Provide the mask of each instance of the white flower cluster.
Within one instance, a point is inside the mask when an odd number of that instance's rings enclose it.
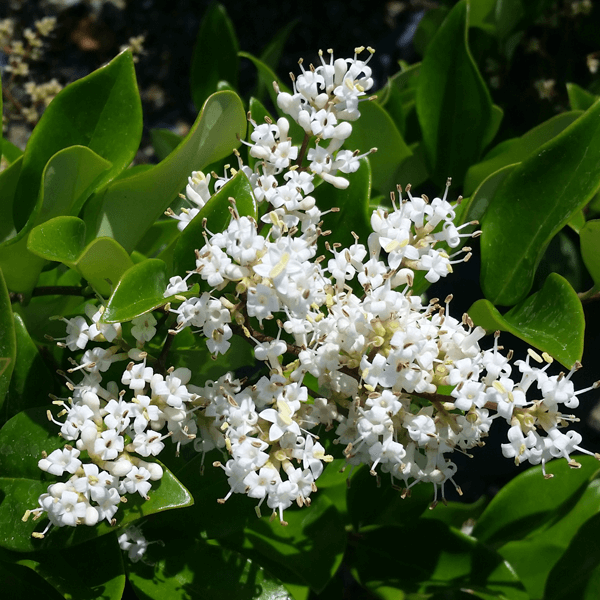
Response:
[[[58,416],[65,421],[57,421],[48,410],[48,418],[60,427],[60,436],[70,444],[44,455],[37,465],[43,470],[58,477],[70,473],[69,481],[52,484],[39,499],[39,507],[27,512],[37,518],[45,513],[50,520],[43,533],[34,533],[35,537],[43,537],[50,526],[93,525],[104,519],[112,523],[125,494],[136,494],[147,499],[152,483],[163,476],[162,466],[150,461],[163,450],[165,438],[169,437],[179,446],[190,442],[195,438],[196,423],[191,414],[190,403],[197,397],[185,387],[191,376],[189,368],[169,369],[165,377],[146,364],[147,354],[139,348],[130,348],[123,338],[121,324],[102,324],[99,319],[105,309],[87,305],[86,312],[90,322],[82,316],[67,320],[67,337],[59,343],[73,350],[83,350],[89,341],[113,343],[109,348],[98,346],[84,352],[80,364],[68,371],[72,373],[83,371],[83,380],[76,384],[67,377],[67,385],[72,395],[67,399],[54,398],[54,404],[63,407]],[[133,320],[130,331],[140,347],[154,336],[156,320],[149,314]],[[132,359],[120,375],[120,383],[127,388],[121,391],[116,381],[103,382],[103,376],[116,362]],[[90,461],[83,463],[79,457],[85,451]],[[165,436],[159,432],[166,428],[168,432]],[[130,401],[124,398],[129,391]]]
[[[495,418],[509,423],[508,443],[501,446],[505,456],[537,465],[562,456],[578,467],[569,454],[581,450],[579,434],[562,430],[573,417],[562,414],[579,403],[571,379],[577,365],[567,375],[549,376],[550,357],[530,351],[526,360],[509,364],[513,354],[503,355],[496,336],[492,350],[482,350],[479,343],[486,333],[465,315],[460,321],[450,315],[450,299],[425,301],[411,292],[416,270],[432,283],[452,272],[452,265],[470,257],[468,247],[449,255],[443,248],[459,248],[462,239],[479,233],[463,233],[454,225],[455,211],[445,197],[432,199],[392,194],[392,209],[375,209],[371,218],[372,231],[365,246],[357,237],[350,247],[325,244],[330,257],[317,256],[323,216],[313,196],[315,176],[342,189],[348,182],[336,173],[354,171],[360,157],[341,148],[353,128],[346,120],[357,119],[359,99],[372,84],[369,67],[356,56],[305,70],[294,83],[294,94],[279,93],[279,106],[307,132],[300,148],[291,144],[287,119],[254,126],[250,154],[259,160],[253,171],[240,163],[259,205],[260,222],[238,214],[234,204],[231,221],[225,231],[205,234],[204,243],[196,252],[196,268],[184,277],[173,277],[164,293],[172,319],[172,336],[189,327],[203,337],[212,355],[236,352],[236,338],[251,342],[260,372],[244,381],[229,372],[198,387],[189,383],[193,374],[187,369],[170,370],[165,377],[146,364],[146,354],[135,348],[123,356],[133,358],[120,379],[134,397],[127,402],[114,381],[102,388],[100,374],[122,355],[123,345],[87,350],[79,368],[86,371],[83,382],[70,386],[74,396],[64,406],[61,435],[75,444],[41,459],[40,467],[56,475],[73,474],[68,482],[51,485],[35,514],[46,512],[54,525],[92,524],[103,518],[112,520],[120,494],[137,492],[146,497],[152,480],[160,477],[159,467],[142,459],[160,454],[166,436],[199,452],[220,451],[226,460],[212,463],[224,470],[230,489],[221,502],[238,492],[258,500],[257,513],[264,502],[283,522],[283,511],[293,504],[307,505],[326,463],[333,460],[319,440],[320,431],[333,431],[334,444],[342,444],[349,465],[367,464],[373,474],[384,473],[407,490],[420,481],[434,485],[434,504],[447,481],[453,482],[457,467],[447,456],[482,444]],[[67,347],[83,350],[86,343],[113,335],[90,310],[91,326],[81,317],[68,322]],[[184,227],[210,198],[210,177],[198,172],[191,176],[186,195],[197,207],[176,217]],[[150,313],[137,319],[132,330],[141,345],[154,335],[156,322]],[[202,294],[191,296],[192,279],[201,280]],[[93,464],[81,465],[77,455],[85,448]],[[216,192],[227,178],[217,178]],[[325,149],[318,145],[324,139],[331,140]]]

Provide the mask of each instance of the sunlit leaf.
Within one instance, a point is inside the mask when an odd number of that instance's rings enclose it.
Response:
[[[150,169],[131,177],[113,182],[93,199],[84,219],[88,227],[88,238],[104,236],[112,237],[130,253],[148,230],[158,219],[185,185],[193,170],[199,170],[210,164],[227,156],[239,145],[238,138],[244,138],[246,123],[246,116],[240,99],[234,92],[224,91],[212,95],[204,105],[188,135],[167,158]]]
[[[161,306],[166,303],[164,296],[168,281],[165,263],[158,259],[150,259],[132,266],[121,278],[109,300],[103,315],[103,321],[107,323],[125,322]]]
[[[600,163],[595,159],[600,150],[600,101],[595,105],[562,132],[515,168],[499,187],[482,221],[481,253],[482,263],[481,282],[484,293],[489,300],[498,305],[512,305],[522,299],[531,288],[536,268],[550,240],[590,200],[600,187]]]
[[[473,531],[473,536],[482,541],[497,547],[509,541],[522,539],[531,532],[549,526],[554,515],[561,512],[563,505],[571,507],[586,490],[589,482],[599,468],[599,463],[594,457],[580,456],[576,460],[583,466],[579,469],[571,469],[565,460],[552,461],[546,468],[547,472],[554,474],[554,478],[548,479],[543,478],[541,465],[528,469],[504,486],[492,500],[477,522]]]
[[[547,352],[569,368],[582,357],[583,351],[585,320],[580,300],[570,284],[560,275],[554,273],[549,275],[542,289],[521,302],[503,315],[487,300],[481,299],[474,303],[468,312],[474,322],[489,331],[508,331],[538,349]]]
[[[102,181],[107,182],[132,162],[138,147],[142,131],[142,120],[141,103],[137,87],[131,51],[127,50],[120,54],[105,66],[69,85],[60,92],[44,112],[29,140],[23,159],[23,166],[17,189],[14,213],[15,224],[18,231],[24,226],[37,199],[43,170],[49,159],[60,150],[75,145],[85,146],[112,164],[111,168],[103,174]]]

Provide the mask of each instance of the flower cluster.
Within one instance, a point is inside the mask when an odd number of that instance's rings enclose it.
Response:
[[[562,412],[577,407],[579,396],[570,380],[578,365],[567,374],[549,375],[550,357],[530,351],[526,359],[511,364],[512,352],[504,356],[496,334],[491,350],[478,345],[486,333],[465,315],[459,320],[450,315],[451,297],[426,301],[412,292],[416,271],[432,284],[452,272],[453,265],[471,256],[462,240],[479,234],[455,225],[455,208],[447,199],[449,181],[442,198],[415,197],[409,188],[392,195],[390,207],[376,209],[371,216],[372,232],[363,244],[357,235],[349,247],[324,242],[316,178],[341,189],[349,184],[342,176],[360,167],[360,153],[341,149],[358,117],[360,101],[371,86],[370,69],[357,53],[352,59],[333,60],[303,71],[294,82],[293,94],[279,91],[278,106],[301,126],[306,136],[298,146],[289,138],[290,124],[286,118],[254,125],[248,154],[258,160],[253,170],[239,161],[259,207],[258,220],[239,214],[234,202],[228,226],[221,232],[206,232],[196,251],[196,269],[171,279],[164,293],[171,336],[188,329],[201,336],[211,355],[225,355],[250,342],[258,368],[245,380],[228,371],[215,381],[190,382],[194,375],[187,368],[169,369],[165,375],[147,364],[148,355],[139,348],[155,334],[157,322],[149,312],[134,322],[132,332],[140,347],[124,349],[121,327],[102,325],[101,310],[67,322],[67,347],[82,351],[89,341],[106,340],[112,347],[87,349],[77,369],[85,372],[83,382],[69,384],[73,396],[63,404],[61,436],[76,443],[42,458],[39,467],[56,475],[72,474],[68,482],[52,484],[33,513],[46,513],[54,525],[92,524],[103,518],[113,520],[120,494],[137,492],[145,497],[162,470],[143,459],[160,454],[166,436],[203,454],[216,449],[225,458],[212,464],[224,471],[230,489],[221,502],[238,492],[258,500],[257,513],[264,502],[284,522],[283,511],[293,504],[308,505],[326,463],[333,459],[321,442],[322,432],[330,432],[350,465],[367,464],[372,474],[384,473],[407,491],[420,481],[434,486],[434,504],[448,480],[459,489],[454,479],[457,468],[450,455],[482,445],[494,420],[508,423],[508,443],[501,446],[504,455],[518,462],[544,463],[561,456],[577,467],[570,454],[581,450],[579,434],[563,429],[572,418]],[[193,207],[173,216],[183,229],[212,197],[211,177],[194,171],[185,193]],[[121,376],[122,392],[113,381],[102,387],[102,374],[116,360],[132,359]],[[82,464],[77,456],[86,449],[92,464]],[[214,193],[228,180],[214,175]],[[323,246],[328,255],[317,256]]]

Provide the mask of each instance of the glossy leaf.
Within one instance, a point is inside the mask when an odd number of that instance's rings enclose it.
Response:
[[[217,91],[217,83],[223,80],[231,84],[233,88],[237,87],[239,65],[238,50],[238,42],[233,25],[227,14],[225,6],[214,2],[203,17],[193,53],[190,77],[190,83],[192,96],[195,106],[199,110],[210,95]]]
[[[0,269],[0,408],[3,404],[8,390],[15,364],[17,352],[16,337],[10,298]]]
[[[474,303],[468,311],[475,324],[483,327],[489,332],[498,330],[507,331],[538,349],[548,353],[569,368],[582,357],[583,351],[585,320],[580,300],[570,284],[560,275],[554,273],[549,275],[542,289],[526,299],[502,316],[499,312],[489,301],[482,299]]]
[[[94,199],[84,218],[88,227],[88,238],[104,236],[115,238],[129,253],[135,248],[146,232],[158,219],[176,196],[184,187],[191,173],[227,156],[239,145],[238,137],[244,138],[246,123],[246,116],[240,99],[234,92],[224,91],[212,95],[204,105],[188,135],[166,159],[149,170],[128,178],[115,181]]]
[[[239,52],[239,57],[248,59],[253,63],[257,70],[259,79],[266,88],[273,105],[277,107],[277,94],[273,87],[273,82],[277,82],[281,91],[290,93],[289,87],[284,84],[275,73],[271,67],[251,54],[244,52]],[[293,128],[290,135],[294,137]],[[293,127],[294,123],[289,123]]]
[[[124,248],[113,239],[100,237],[90,242],[82,252],[76,263],[76,269],[86,281],[88,281],[97,293],[104,297],[110,296],[120,278],[129,268],[133,266],[133,262]]]
[[[580,456],[576,459],[582,465],[581,469],[570,469],[565,460],[554,460],[546,466],[546,471],[555,475],[552,479],[544,479],[540,465],[530,468],[505,485],[492,500],[477,522],[472,535],[483,542],[497,547],[509,541],[522,539],[531,532],[548,526],[555,515],[562,515],[560,510],[570,509],[585,491],[590,481],[598,470],[598,462],[594,457]]]
[[[519,138],[504,141],[485,156],[483,161],[470,167],[465,177],[464,194],[468,196],[487,178],[495,172],[509,165],[520,163],[536,151],[541,146],[559,134],[584,113],[580,111],[572,111],[557,115],[532,129]]]
[[[286,42],[290,34],[299,22],[299,18],[290,21],[279,30],[273,37],[260,56],[260,60],[271,69],[275,71],[279,63]],[[262,99],[268,94],[268,87],[273,87],[267,85],[263,79],[259,79],[257,86],[256,93],[257,98]]]
[[[465,0],[461,0],[452,10],[428,46],[421,66],[416,99],[416,106],[423,135],[423,139],[434,182],[441,186],[449,176],[457,183],[461,183],[469,166],[475,163],[480,155],[492,124],[492,104],[490,96],[469,50],[467,38],[469,3]]]
[[[597,586],[600,561],[600,546],[598,542],[600,535],[600,512],[589,519],[577,532],[565,553],[551,571],[546,586],[544,596],[544,600],[557,600],[568,597],[574,600],[593,598],[597,596],[598,590]]]
[[[129,579],[135,590],[141,592],[141,597],[189,600],[221,600],[225,598],[249,600],[285,600],[288,596],[285,587],[257,563],[232,550],[222,548],[215,542],[210,543],[203,540],[188,537],[183,539],[167,539],[164,547],[160,547],[160,559],[150,564],[138,562],[129,567]],[[155,555],[150,549],[149,556]]]
[[[76,561],[66,560],[62,553],[52,552],[43,552],[27,554],[25,558],[17,553],[12,554],[16,564],[29,568],[40,576],[65,598],[77,598],[83,600],[121,600],[124,591],[126,579],[121,551],[117,538],[114,533],[81,545],[78,549]]]
[[[188,224],[179,237],[174,250],[173,259],[174,273],[183,276],[186,271],[195,269],[195,250],[201,248],[205,244],[203,236],[204,229],[203,222],[207,219],[207,229],[213,233],[219,232],[226,228],[231,218],[229,197],[235,199],[237,211],[240,216],[250,216],[256,220],[257,216],[256,202],[254,198],[250,184],[246,176],[240,171],[215,194],[209,200],[192,221]]]
[[[17,160],[23,153],[23,151],[7,139],[2,139],[1,156],[5,159],[8,164],[11,164]]]
[[[396,174],[403,162],[409,158],[412,154],[393,121],[384,108],[374,102],[365,102],[360,104],[361,117],[357,121],[352,123],[352,133],[345,143],[345,147],[352,149],[358,149],[362,153],[368,152],[372,148],[376,147],[378,151],[369,156],[372,174],[372,184],[374,189],[386,195],[391,191],[395,190],[397,183]]]
[[[125,322],[161,306],[166,303],[164,294],[168,281],[165,263],[158,259],[150,259],[141,263],[134,265],[122,276],[108,302],[102,320],[107,323]]]
[[[536,268],[550,240],[593,196],[600,187],[600,163],[595,159],[600,150],[600,101],[561,133],[514,169],[497,191],[482,222],[481,253],[482,262],[481,283],[485,296],[496,305],[512,305],[522,299],[531,288]]]
[[[14,365],[14,369],[2,413],[3,417],[2,421],[7,420],[23,410],[43,405],[47,406],[49,393],[55,392],[55,377],[42,358],[35,344],[28,333],[21,315],[13,314],[16,344],[16,357]]]
[[[177,227],[178,222],[175,219],[159,220],[151,226],[139,243],[136,250],[148,258],[160,258],[165,261],[165,257],[161,254],[167,251],[169,247],[173,245],[180,234],[180,232]]]
[[[85,246],[86,227],[84,222],[76,217],[57,217],[33,229],[29,236],[27,248],[34,254],[48,260],[59,261],[76,270],[101,296],[108,296],[125,271],[134,264],[128,254],[113,238],[99,238],[95,239]]]
[[[574,83],[567,83],[566,86],[571,110],[587,110],[592,106],[597,99],[597,96]]]
[[[112,527],[105,521],[93,527],[53,527],[42,541],[31,538],[32,531],[43,529],[44,520],[35,522],[31,517],[26,523],[21,520],[26,510],[38,507],[38,496],[46,492],[47,486],[57,479],[41,471],[37,465],[44,449],[48,453],[66,444],[58,435],[58,427],[47,420],[45,407],[38,407],[20,413],[7,422],[0,431],[0,491],[4,500],[0,504],[0,546],[21,552],[62,548],[81,543],[114,531]],[[194,503],[191,495],[165,466],[163,478],[158,482],[154,482],[147,501],[137,495],[128,497],[128,502],[120,508],[116,518],[119,526],[131,523],[145,516],[171,509],[188,506]]]
[[[61,216],[53,219],[33,229],[29,237],[28,246],[30,251],[47,260],[61,262],[73,268],[84,248],[86,230],[85,223],[77,217]]]
[[[16,194],[14,217],[17,230],[21,229],[27,221],[38,196],[43,169],[50,158],[64,148],[76,145],[86,146],[111,163],[112,167],[103,174],[102,181],[107,182],[131,163],[137,151],[142,131],[142,120],[141,103],[137,87],[131,51],[126,50],[105,66],[71,84],[59,93],[45,111],[32,134],[23,157],[23,167]]]
[[[20,276],[21,280],[16,282],[11,276],[12,289],[23,292],[29,292],[35,283],[45,263],[39,257],[31,253],[28,247],[28,232],[37,225],[41,224],[58,215],[77,214],[91,193],[101,181],[103,176],[112,167],[110,163],[85,146],[73,146],[59,151],[50,159],[43,170],[41,190],[26,225],[17,233],[15,227],[11,233],[13,237],[5,242],[0,249],[0,263]]]
[[[406,593],[431,594],[445,592],[445,597],[450,597],[466,588],[476,594],[480,592],[512,600],[530,600],[522,585],[509,565],[492,549],[438,521],[419,519],[405,527],[385,527],[366,532],[354,543],[350,563],[354,575],[369,589],[376,589],[384,586],[401,590]]]
[[[277,518],[271,521],[265,518],[258,520],[252,520],[244,532],[242,543],[243,551],[252,551],[251,555],[260,563],[268,567],[273,574],[278,575],[278,569],[288,570],[300,578],[299,583],[308,585],[316,592],[322,591],[338,569],[344,553],[346,542],[344,527],[338,512],[326,497],[316,495],[310,507],[296,510],[287,509],[284,516],[288,526],[282,526]],[[262,556],[267,562],[263,563]],[[285,576],[280,577],[285,581]]]
[[[512,171],[517,165],[507,165],[487,177],[474,192],[471,197],[462,202],[466,205],[460,217],[460,222],[462,223],[474,220],[481,221],[496,192],[504,180]]]
[[[0,221],[0,264],[7,287],[12,291],[28,293],[34,287],[44,263],[41,259],[32,256],[27,250],[25,232],[19,236],[13,220],[13,207],[16,190],[20,175],[23,159],[19,158],[2,172],[0,172],[0,199],[2,197],[3,217]],[[32,265],[32,258],[37,264]]]
[[[499,553],[513,566],[527,590],[531,598],[543,598],[545,585],[552,567],[556,564],[581,526],[600,510],[600,482],[596,478],[588,487],[579,500],[564,517],[552,526],[538,534],[534,534],[528,539],[510,542],[499,549]]]
[[[596,286],[600,286],[600,220],[593,220],[587,222],[580,232],[581,253],[584,263]]]
[[[370,159],[361,159],[359,168],[354,174],[342,175],[350,181],[350,185],[344,190],[338,189],[327,183],[320,185],[313,193],[318,207],[323,213],[335,207],[341,210],[327,214],[323,219],[322,229],[335,232],[335,241],[342,243],[344,247],[350,247],[355,241],[352,232],[358,235],[363,244],[371,232],[369,202],[371,191],[371,168]],[[330,252],[324,252],[329,259],[333,256]]]
[[[150,134],[153,147],[156,155],[160,161],[164,160],[181,142],[183,137],[168,129],[151,129]]]

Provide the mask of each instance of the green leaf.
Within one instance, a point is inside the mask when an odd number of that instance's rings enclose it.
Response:
[[[363,466],[353,475],[347,493],[348,512],[355,531],[374,525],[404,525],[412,522],[424,513],[433,500],[432,488],[427,486],[416,486],[411,489],[411,495],[403,499],[401,490],[392,487],[388,481],[378,482],[376,477],[371,475],[368,467]]]
[[[140,561],[129,566],[129,579],[136,592],[141,592],[140,597],[159,598],[171,600],[179,599],[218,600],[229,598],[240,600],[283,600],[289,597],[285,587],[258,563],[247,558],[236,551],[223,548],[216,543],[187,537],[183,539],[165,539],[165,546],[158,548],[156,552],[149,551],[149,558],[157,557],[157,561],[147,565]]]
[[[507,165],[487,177],[474,192],[471,197],[462,202],[466,205],[459,218],[461,224],[473,220],[481,221],[497,190],[505,179],[517,165]]]
[[[14,565],[0,560],[0,579],[4,590],[10,590],[11,597],[15,599],[30,598],[43,598],[46,600],[62,600],[65,598],[56,592],[51,586],[38,576],[32,575],[31,570],[25,567],[18,565]]]
[[[587,110],[592,106],[597,99],[597,96],[574,83],[567,83],[566,86],[571,110]]]
[[[287,509],[284,515],[288,525],[283,527],[277,518],[270,520],[264,518],[252,521],[244,531],[244,537],[240,540],[242,552],[253,551],[249,555],[268,568],[274,575],[279,576],[279,569],[283,570],[281,580],[286,581],[285,574],[288,570],[301,579],[297,583],[308,585],[317,593],[324,589],[337,570],[342,560],[346,543],[346,535],[342,521],[336,509],[326,497],[316,494],[310,507],[299,509]],[[223,541],[230,544],[230,537]]]
[[[475,302],[468,311],[475,324],[481,326],[489,332],[499,330],[509,332],[532,346],[548,353],[570,369],[576,361],[581,360],[583,351],[585,319],[581,303],[576,293],[568,282],[558,274],[551,273],[541,289],[514,307],[503,316],[499,312],[489,301],[482,299]]]
[[[423,56],[428,46],[445,19],[449,12],[449,8],[442,5],[427,11],[419,23],[414,35],[413,42],[415,50],[419,55]]]
[[[439,504],[432,510],[424,511],[420,518],[424,519],[441,521],[447,525],[460,530],[467,521],[472,520],[476,521],[482,513],[488,503],[486,496],[482,496],[476,501],[469,504],[458,502],[447,502],[447,504]]]
[[[588,487],[579,500],[565,516],[552,526],[538,534],[533,534],[530,539],[508,542],[498,552],[513,566],[527,590],[531,598],[544,598],[544,588],[550,571],[564,553],[577,531],[586,521],[600,510],[600,481],[596,479]]]
[[[2,151],[1,156],[5,159],[8,164],[11,164],[17,160],[23,153],[23,151],[7,139],[2,139],[2,144],[1,149]]]
[[[498,189],[482,221],[481,254],[482,262],[481,283],[485,296],[496,305],[512,305],[522,299],[531,288],[536,268],[550,240],[593,196],[600,187],[600,164],[595,157],[600,151],[600,101],[564,131],[515,168]]]
[[[160,258],[166,262],[165,258],[162,253],[167,252],[170,246],[173,246],[180,233],[177,227],[178,221],[174,219],[166,219],[154,223],[137,245],[136,250],[148,258]]]
[[[122,276],[108,302],[102,320],[106,323],[127,322],[141,315],[164,305],[167,301],[164,296],[168,281],[165,262],[158,259],[149,259],[138,264],[134,265]]]
[[[522,539],[534,531],[548,526],[556,515],[562,516],[562,510],[571,508],[586,490],[589,483],[598,470],[598,462],[594,457],[581,456],[576,459],[583,466],[579,469],[571,469],[565,460],[552,461],[547,467],[546,471],[555,475],[552,479],[544,479],[540,465],[530,468],[505,485],[492,500],[477,522],[472,535],[481,541],[497,547],[509,541]]]
[[[260,60],[271,69],[275,71],[279,63],[286,42],[289,36],[292,31],[301,20],[296,18],[285,25],[278,31],[260,55]],[[272,83],[267,86],[263,79],[259,79],[257,86],[255,95],[262,100],[268,93],[268,87],[272,87]]]
[[[478,160],[492,124],[492,104],[490,96],[469,50],[467,39],[469,4],[466,0],[461,0],[452,10],[427,48],[421,67],[416,98],[416,106],[433,181],[441,186],[449,176],[457,183],[461,184],[468,168]]]
[[[584,113],[580,111],[572,111],[557,115],[535,127],[519,138],[514,138],[503,142],[490,151],[485,157],[483,161],[470,167],[465,177],[464,190],[464,195],[470,195],[485,179],[505,166],[520,163],[535,152],[544,144],[559,134]]]
[[[377,94],[378,101],[384,108],[393,121],[401,135],[404,137],[406,128],[406,117],[404,105],[402,99],[402,94],[397,86],[392,81],[392,79],[388,79],[386,86]]]
[[[61,216],[50,220],[45,223],[34,228],[29,236],[28,247],[31,252],[47,260],[61,262],[71,267],[75,265],[85,246],[86,225],[80,218],[69,216]]]
[[[10,298],[0,269],[0,407],[2,407],[8,390],[15,364],[17,353],[17,344]]]
[[[403,162],[410,157],[412,153],[389,114],[377,102],[365,102],[360,105],[361,118],[352,124],[352,133],[346,143],[346,148],[357,149],[362,153],[368,152],[372,148],[377,147],[377,152],[368,156],[371,166],[374,189],[387,196],[389,192],[395,190],[397,183],[397,173]]]
[[[580,527],[565,553],[553,568],[547,580],[544,596],[544,600],[559,600],[567,597],[574,600],[583,599],[591,599],[597,596],[598,590],[597,586],[600,561],[600,545],[597,541],[600,537],[600,513],[589,519],[585,524]]]
[[[410,593],[427,594],[440,593],[440,597],[456,598],[455,594],[467,588],[472,593],[484,592],[491,596],[515,600],[525,600],[529,599],[513,570],[495,551],[438,521],[419,519],[404,527],[385,527],[363,533],[354,543],[349,560],[353,575],[370,590],[386,586]]]
[[[21,315],[14,314],[14,332],[16,340],[16,357],[4,408],[2,421],[7,420],[23,410],[42,405],[47,406],[49,393],[55,392],[55,377],[43,360],[28,332]]]
[[[160,161],[164,160],[170,153],[174,151],[181,142],[183,138],[174,132],[168,129],[150,129],[150,136],[156,155]]]
[[[226,8],[222,4],[214,3],[209,8],[203,18],[193,52],[190,79],[191,92],[195,106],[199,110],[210,95],[217,91],[218,82],[224,80],[236,88],[238,79],[239,61],[238,54],[239,46],[233,25],[227,14]]]
[[[6,241],[0,248],[0,263],[12,270],[18,270],[18,274],[26,274],[26,285],[13,281],[14,290],[29,293],[35,283],[44,265],[44,261],[29,251],[28,242],[28,233],[35,226],[41,224],[58,215],[77,214],[86,200],[112,165],[91,150],[83,146],[73,146],[59,151],[46,164],[42,176],[42,187],[27,224],[17,233],[14,229],[14,237]]]
[[[21,552],[62,548],[81,543],[114,531],[113,527],[105,521],[93,527],[84,526],[59,528],[54,526],[42,541],[31,538],[33,531],[43,529],[45,519],[36,522],[31,517],[26,523],[21,520],[26,510],[37,508],[38,498],[56,479],[41,471],[37,465],[44,449],[48,453],[65,445],[64,440],[58,436],[58,427],[47,420],[45,407],[38,407],[20,413],[7,422],[0,431],[0,494],[3,500],[0,504],[0,547]],[[154,483],[147,501],[137,494],[128,498],[128,502],[121,507],[116,517],[119,526],[126,525],[146,516],[159,512],[192,505],[193,499],[186,489],[165,466],[162,480]]]
[[[116,533],[80,545],[75,560],[66,560],[62,553],[52,552],[40,552],[28,554],[25,559],[22,554],[12,553],[15,564],[29,568],[40,576],[65,598],[75,598],[83,600],[105,599],[110,600],[121,600],[124,591],[126,579],[121,552]]]
[[[104,237],[95,239],[86,246],[84,244],[86,229],[85,223],[76,217],[56,217],[33,229],[29,236],[27,247],[32,253],[45,259],[61,262],[74,269],[101,295],[107,297],[121,277],[133,264],[127,252],[113,239]]]
[[[351,182],[347,189],[341,190],[327,183],[320,185],[313,193],[318,207],[323,213],[335,207],[341,210],[327,214],[323,219],[323,230],[332,230],[335,234],[335,241],[341,243],[344,248],[352,245],[355,241],[352,232],[358,235],[363,244],[371,232],[370,221],[371,212],[369,208],[369,204],[371,189],[371,172],[370,159],[364,158],[360,160],[360,167],[355,173],[342,175]],[[331,252],[325,252],[328,258],[332,257]],[[324,252],[324,247],[319,249]]]
[[[103,174],[101,182],[107,182],[128,166],[135,156],[141,138],[142,128],[142,118],[141,103],[136,83],[134,67],[131,52],[125,51],[103,67],[69,85],[59,93],[45,111],[30,138],[23,159],[23,166],[17,190],[14,213],[15,225],[19,231],[25,224],[37,199],[43,171],[48,160],[60,150],[75,145],[86,146],[111,163],[112,167]]]
[[[232,206],[228,198],[235,198],[237,211],[240,216],[249,216],[257,220],[257,208],[250,184],[244,173],[240,171],[215,194],[209,200],[196,216],[186,227],[178,238],[173,255],[173,262],[174,272],[182,276],[186,271],[195,269],[195,250],[201,248],[204,244],[203,234],[204,230],[203,221],[207,219],[207,229],[213,233],[223,231],[227,226],[232,216],[228,209]]]
[[[88,238],[104,236],[112,237],[129,252],[134,249],[147,231],[184,187],[191,173],[227,156],[239,145],[238,138],[245,137],[246,117],[240,98],[233,92],[223,91],[214,94],[208,99],[189,133],[176,149],[163,161],[149,170],[134,176],[113,182],[93,199],[92,203],[84,218],[88,227]]]
[[[219,355],[214,359],[206,346],[205,339],[199,339],[197,335],[192,334],[189,327],[177,334],[168,355],[169,364],[189,368],[193,374],[193,382],[203,386],[207,380],[216,380],[230,371],[235,371],[244,367],[248,368],[255,364],[253,347],[247,340],[240,336],[235,336],[230,340],[231,346],[226,355]]]
[[[251,61],[257,69],[259,79],[267,89],[269,96],[275,107],[277,107],[277,94],[273,87],[273,82],[277,82],[281,91],[286,92],[290,92],[290,89],[286,85],[281,82],[279,77],[275,73],[272,68],[262,61],[251,54],[244,52],[239,52],[238,55],[241,58],[245,58]],[[294,137],[293,128],[295,122],[290,122],[292,138]]]
[[[600,220],[593,220],[587,222],[580,232],[580,236],[581,252],[584,263],[596,286],[600,286]]]

